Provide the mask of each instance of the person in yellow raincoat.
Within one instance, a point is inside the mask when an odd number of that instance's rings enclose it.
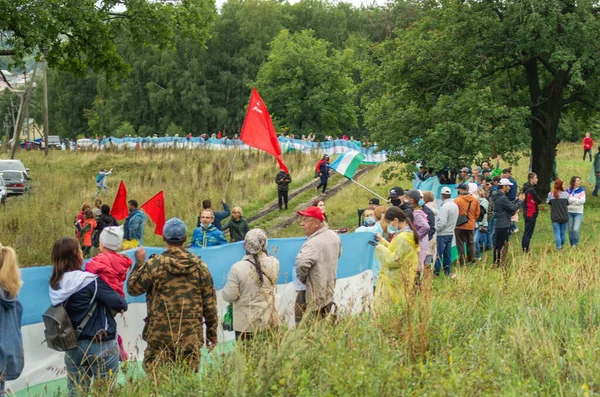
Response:
[[[397,304],[404,302],[413,289],[419,263],[419,237],[413,224],[399,207],[391,207],[386,212],[383,218],[387,221],[389,234],[396,233],[389,244],[378,232],[375,237],[379,244],[375,248],[375,257],[381,264],[381,269],[376,288],[373,303],[376,308],[390,303]]]

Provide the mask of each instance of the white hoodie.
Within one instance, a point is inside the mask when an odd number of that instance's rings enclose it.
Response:
[[[81,270],[76,270],[65,273],[59,283],[59,289],[55,290],[49,287],[49,293],[52,305],[55,306],[64,302],[72,295],[78,292],[95,280],[97,279],[97,275]]]

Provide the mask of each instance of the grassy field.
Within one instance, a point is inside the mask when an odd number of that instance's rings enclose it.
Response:
[[[18,156],[31,171],[32,183],[32,193],[19,197],[10,197],[0,211],[0,240],[2,244],[16,247],[22,267],[49,264],[51,246],[55,239],[74,234],[75,230],[73,220],[84,202],[94,203],[92,197],[96,190],[94,177],[102,167],[114,169],[113,174],[108,177],[109,193],[98,196],[106,203],[112,205],[120,179],[124,180],[128,193],[128,199],[136,199],[140,205],[160,191],[164,189],[167,218],[177,216],[186,221],[190,235],[195,226],[202,200],[211,199],[215,210],[221,210],[219,200],[223,197],[234,152],[205,150],[201,151],[139,151],[100,153],[92,152],[52,152],[46,160],[40,151],[27,152],[19,151]],[[246,216],[256,212],[266,203],[276,198],[275,174],[279,171],[276,162],[271,156],[255,150],[241,150],[237,155],[227,190],[226,201],[231,206],[240,205],[244,210]],[[297,153],[285,154],[285,160],[293,175],[292,190],[312,180],[314,165],[319,157]],[[149,222],[146,227],[144,236],[146,245],[162,246],[161,238],[153,234],[154,225]],[[3,152],[0,158],[8,158]]]
[[[132,376],[111,395],[120,396],[417,396],[426,395],[445,396],[600,395],[600,273],[598,268],[600,200],[591,196],[591,186],[587,180],[590,164],[582,162],[579,145],[561,146],[558,166],[559,176],[567,181],[573,175],[580,175],[588,192],[580,247],[555,251],[548,209],[543,207],[533,239],[531,256],[520,253],[520,233],[513,237],[509,263],[505,268],[493,269],[489,255],[476,265],[456,268],[457,278],[425,279],[420,291],[407,307],[391,308],[376,316],[370,313],[343,319],[335,326],[325,322],[303,325],[296,329],[282,329],[266,338],[235,346],[233,353],[216,354],[204,364],[200,374],[192,374],[181,368],[168,368],[152,377],[142,379]],[[131,196],[149,197],[161,188],[166,190],[168,216],[182,214],[190,226],[194,223],[199,200],[206,197],[219,199],[221,185],[213,182],[202,188],[203,179],[226,173],[228,153],[206,153],[201,161],[195,153],[133,153],[127,157],[115,154],[59,154],[48,163],[33,154],[22,156],[36,181],[34,194],[8,203],[0,219],[0,232],[19,242],[26,237],[7,232],[6,227],[25,210],[21,224],[42,235],[36,246],[39,251],[33,258],[47,259],[42,250],[58,235],[71,232],[70,222],[81,202],[93,193],[93,176],[99,166],[116,167],[117,175],[110,181],[113,190],[120,176],[129,174]],[[261,165],[251,168],[253,154],[247,154],[249,167],[238,173],[239,186],[231,185],[231,201],[236,201],[252,211],[276,196],[272,180],[276,169],[271,160],[260,156]],[[356,208],[362,208],[372,195],[354,185],[325,201],[331,227],[356,226]],[[409,181],[383,181],[380,176],[386,166],[378,166],[359,180],[384,196],[392,185],[409,186]],[[314,159],[299,156],[294,167],[310,181]],[[49,189],[36,173],[41,167],[64,170],[65,176],[47,174]],[[515,176],[520,185],[525,181],[528,160],[515,167]],[[280,232],[281,236],[301,235],[296,224]],[[73,158],[80,162],[82,170],[75,170]],[[24,246],[17,245],[18,254],[23,254]],[[94,395],[106,395],[102,390],[95,390]],[[297,200],[310,199],[312,192]],[[303,183],[297,176],[296,187]],[[149,244],[159,244],[154,237]]]

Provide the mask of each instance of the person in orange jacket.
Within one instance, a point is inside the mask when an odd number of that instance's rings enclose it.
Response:
[[[470,263],[476,263],[476,250],[474,238],[474,233],[476,222],[480,214],[480,209],[478,200],[469,192],[469,188],[467,184],[462,183],[457,186],[459,195],[454,201],[459,209],[459,216],[455,232],[456,243],[459,255],[459,260],[462,265],[466,263],[466,256]],[[468,251],[465,254],[465,244]],[[462,222],[461,219],[466,220],[466,222]]]

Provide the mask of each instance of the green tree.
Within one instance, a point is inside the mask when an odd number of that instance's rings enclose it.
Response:
[[[267,105],[278,127],[288,128],[290,132],[301,134],[314,132],[321,137],[326,134],[338,134],[349,128],[356,127],[358,108],[355,103],[356,87],[350,76],[353,54],[351,50],[341,52],[330,48],[330,44],[324,40],[315,38],[313,31],[304,31],[291,35],[288,30],[283,30],[271,44],[272,50],[267,61],[259,71],[256,85]]]
[[[559,123],[563,113],[571,108],[596,110],[600,88],[600,22],[595,1],[527,0],[491,1],[461,0],[445,0],[425,2],[423,18],[405,30],[397,31],[398,37],[387,41],[379,47],[380,66],[371,70],[366,83],[369,89],[367,124],[383,147],[392,151],[395,157],[404,161],[423,160],[436,167],[458,164],[460,160],[473,161],[481,152],[484,156],[500,155],[512,160],[529,145],[531,149],[533,170],[539,174],[541,191],[547,192],[549,188]]]
[[[13,65],[21,66],[26,56],[44,54],[50,67],[73,72],[79,74],[85,74],[88,70],[104,72],[109,78],[114,76],[125,77],[129,68],[115,45],[115,39],[125,31],[136,45],[154,44],[162,48],[171,46],[176,35],[197,40],[201,45],[208,36],[208,27],[214,17],[214,0],[189,0],[178,2],[163,0],[156,1],[142,0],[111,0],[89,1],[74,0],[56,1],[0,0],[0,32],[3,32],[4,46],[0,50],[0,55],[11,56]]]
[[[136,131],[132,124],[127,121],[125,121],[121,123],[121,124],[111,135],[114,137],[118,138],[122,138],[126,136],[134,136],[136,135]]]

